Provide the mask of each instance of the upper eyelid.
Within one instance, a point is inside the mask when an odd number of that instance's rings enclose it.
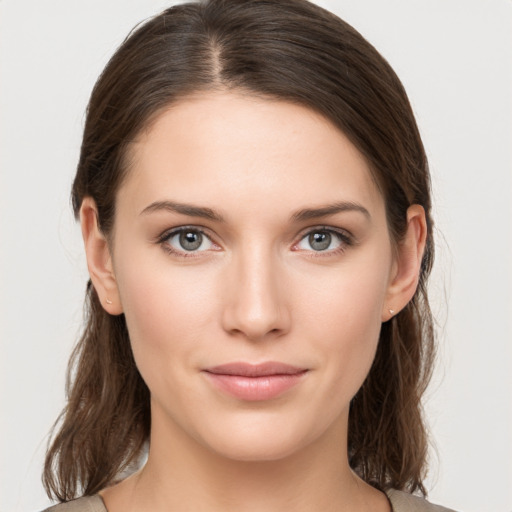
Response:
[[[163,241],[170,237],[179,233],[187,230],[200,232],[203,235],[207,237],[213,242],[212,237],[207,228],[201,226],[195,225],[185,225],[179,226],[173,228],[169,228],[165,230],[159,235],[157,237],[157,241]]]
[[[297,240],[302,240],[306,236],[312,233],[322,231],[331,232],[347,238],[353,239],[354,235],[348,230],[344,228],[334,227],[332,226],[318,225],[316,226],[311,226],[302,230],[297,236]]]

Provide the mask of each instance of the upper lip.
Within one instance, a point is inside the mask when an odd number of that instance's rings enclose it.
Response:
[[[241,362],[234,362],[207,368],[203,371],[214,374],[250,377],[258,377],[276,375],[293,375],[302,373],[306,371],[306,369],[279,362],[272,361],[256,364]]]

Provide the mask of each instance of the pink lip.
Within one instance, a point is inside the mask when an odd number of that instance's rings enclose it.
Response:
[[[222,391],[242,400],[253,401],[269,400],[280,395],[300,382],[308,370],[277,362],[267,362],[255,365],[247,363],[237,362],[208,368],[203,371],[214,385]]]

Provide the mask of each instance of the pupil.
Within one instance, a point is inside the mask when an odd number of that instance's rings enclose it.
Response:
[[[309,241],[310,245],[313,249],[317,251],[321,251],[327,249],[330,245],[332,237],[330,233],[324,232],[317,232],[309,235]]]
[[[180,244],[184,249],[188,251],[192,251],[197,249],[201,246],[202,242],[202,237],[201,233],[195,232],[182,232],[180,235]]]

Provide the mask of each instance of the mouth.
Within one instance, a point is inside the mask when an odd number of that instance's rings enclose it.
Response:
[[[259,364],[254,364],[239,362],[234,362],[205,369],[203,372],[211,383],[222,392],[241,400],[248,401],[262,401],[276,398],[297,385],[302,381],[309,370],[277,362],[267,362]]]

